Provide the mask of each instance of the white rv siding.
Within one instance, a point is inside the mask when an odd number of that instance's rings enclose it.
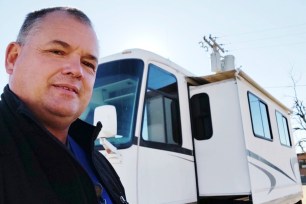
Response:
[[[290,124],[289,120],[288,109],[285,109],[279,105],[269,97],[253,86],[241,77],[237,81],[239,89],[239,94],[241,105],[241,113],[246,145],[246,149],[249,154],[248,159],[248,165],[251,183],[252,196],[254,204],[259,203],[264,203],[274,201],[277,203],[291,203],[299,201],[291,200],[285,195],[291,195],[295,192],[301,192],[301,184],[299,174],[298,164],[296,158],[294,147],[283,146],[280,142],[278,128],[275,115],[275,111],[277,110],[287,117],[288,124]],[[250,92],[259,98],[267,105],[272,135],[272,140],[268,140],[254,136],[248,100],[248,92]],[[292,132],[290,131],[290,135],[292,138]]]
[[[197,197],[196,190],[196,179],[194,167],[194,156],[175,152],[145,147],[138,145],[138,170],[137,181],[138,185],[137,189],[138,193],[138,203],[154,204],[159,203],[190,203],[196,201]],[[176,78],[179,92],[178,92],[180,104],[180,110],[182,134],[182,147],[191,150],[193,149],[192,140],[188,98],[188,94],[187,83],[183,74],[172,68],[164,64],[154,61],[147,60],[144,64],[153,64],[172,74]],[[142,119],[143,115],[138,115],[138,120]],[[141,132],[138,136],[141,137]]]
[[[241,126],[242,121],[241,120],[239,99],[237,89],[237,85],[234,79],[231,79],[214,83],[191,88],[192,95],[200,93],[207,93],[209,97],[213,130],[213,134],[211,138],[207,140],[195,140],[195,144],[197,167],[199,190],[200,196],[239,195],[249,195],[251,190],[250,185],[244,139],[243,130]]]

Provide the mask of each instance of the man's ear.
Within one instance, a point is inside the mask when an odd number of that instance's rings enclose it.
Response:
[[[13,72],[14,67],[17,59],[20,53],[21,48],[20,44],[16,43],[17,42],[13,42],[8,45],[6,50],[5,61],[6,71],[8,74],[12,74]]]

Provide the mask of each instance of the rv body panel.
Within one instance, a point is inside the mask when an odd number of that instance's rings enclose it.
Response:
[[[237,78],[237,83],[239,86],[239,95],[241,103],[241,110],[245,110],[245,115],[241,113],[246,144],[246,149],[248,156],[248,164],[250,175],[253,203],[265,203],[275,201],[279,203],[289,203],[293,201],[290,195],[299,194],[296,198],[295,202],[297,202],[302,193],[300,176],[297,159],[292,139],[293,135],[291,129],[290,122],[288,122],[288,127],[290,138],[290,145],[281,144],[276,115],[277,112],[281,113],[287,121],[290,121],[289,110],[281,106],[272,99],[251,84],[242,77]],[[254,127],[252,126],[252,122],[250,106],[250,102],[248,100],[248,94],[253,94],[261,100],[261,102],[267,105],[267,111],[269,119],[271,134],[271,139],[258,136],[254,132]]]
[[[163,124],[158,121],[155,123],[151,122],[150,127],[142,126],[140,137],[140,143],[138,149],[138,195],[139,203],[146,203],[150,204],[161,203],[190,203],[197,200],[196,181],[194,166],[194,157],[192,151],[193,150],[191,133],[189,109],[188,104],[188,94],[187,83],[183,74],[174,70],[165,64],[154,60],[144,61],[148,66],[153,65],[165,71],[176,79],[178,90],[180,117],[185,119],[181,121],[182,142],[181,147],[172,147],[175,145],[167,145],[160,143],[152,143],[146,140],[147,129],[150,128],[155,135],[158,133],[163,131]],[[162,96],[161,96],[150,99],[150,108],[152,108],[155,113],[161,111],[158,105]],[[148,118],[147,108],[145,104],[143,106],[143,114],[140,118]],[[156,140],[160,140],[162,134],[160,134]],[[157,78],[153,80],[159,81],[163,78]],[[150,77],[147,73],[147,78]]]
[[[302,197],[302,193],[300,177],[296,154],[293,146],[291,126],[289,122],[290,118],[290,110],[284,106],[243,72],[238,72],[230,71],[209,76],[203,77],[204,81],[204,85],[191,87],[191,96],[203,93],[208,94],[209,98],[213,132],[211,138],[204,140],[199,140],[195,139],[195,152],[200,196],[208,197],[212,196],[216,197],[220,196],[248,195],[252,196],[252,203],[294,203],[299,201]],[[252,122],[252,115],[249,95],[254,95],[267,108],[267,124],[266,128],[270,138],[265,138],[257,135]],[[280,131],[276,116],[278,112],[287,121],[289,140],[287,145],[282,144],[280,140]],[[236,183],[242,189],[236,189],[232,190]],[[214,184],[222,182],[222,187]],[[228,172],[233,177],[228,176]]]
[[[120,179],[123,184],[125,188],[125,192],[128,197],[128,202],[131,203],[139,203],[137,199],[138,199],[138,182],[137,184],[138,178],[138,168],[137,170],[138,162],[138,158],[137,160],[138,153],[138,149],[136,145],[133,145],[129,148],[120,150],[119,156],[118,154],[107,154],[106,151],[101,151],[103,155],[107,158],[114,168],[119,176],[120,176]]]
[[[137,51],[130,53],[122,53],[119,55],[110,56],[101,60],[101,63],[116,62],[123,60],[141,60],[143,63],[143,71],[139,94],[137,114],[135,114],[135,119],[134,138],[133,143],[130,147],[118,150],[118,155],[110,155],[102,151],[112,164],[120,176],[123,184],[125,186],[127,197],[130,203],[189,203],[196,202],[197,198],[197,189],[194,165],[193,146],[192,142],[190,118],[188,105],[189,101],[187,83],[185,76],[190,73],[168,60],[162,59],[152,53]],[[149,127],[144,127],[144,120],[147,120],[148,99],[146,99],[146,95],[152,92],[148,87],[149,67],[154,66],[176,79],[178,96],[180,117],[185,119],[180,125],[182,141],[180,145],[164,144],[160,142],[151,142],[146,132],[149,128],[150,132],[154,134],[155,140],[162,140],[162,135],[157,134],[163,132],[163,124],[150,122]],[[153,111],[153,113],[162,112],[158,107],[159,103],[164,100],[162,95],[150,99],[150,107]],[[125,84],[119,82],[115,83],[118,88],[122,84],[121,89],[126,89],[131,83],[131,79]],[[162,82],[164,78],[156,78],[156,83]],[[100,89],[106,91],[105,86],[101,88],[96,88],[96,90]],[[127,101],[121,100],[121,107]],[[98,90],[95,95],[100,97]],[[98,101],[93,99],[96,103]]]
[[[196,201],[196,187],[194,171],[194,163],[193,156],[176,153],[170,151],[151,149],[153,148],[139,147],[139,164],[138,177],[139,203],[146,203],[150,204],[161,203],[188,203]]]
[[[210,139],[200,140],[195,139],[195,151],[199,188],[199,196],[218,196],[251,195],[250,182],[247,161],[247,157],[243,132],[240,109],[240,105],[236,81],[233,79],[227,79],[227,80],[203,85],[201,86],[191,87],[191,97],[198,94],[205,93],[208,95],[210,105],[213,133]]]

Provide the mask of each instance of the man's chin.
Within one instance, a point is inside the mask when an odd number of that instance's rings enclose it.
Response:
[[[59,117],[74,118],[78,118],[81,113],[79,113],[79,109],[77,108],[73,108],[72,106],[68,107],[64,107],[63,106],[59,107],[53,107],[50,109],[49,109],[51,113]]]

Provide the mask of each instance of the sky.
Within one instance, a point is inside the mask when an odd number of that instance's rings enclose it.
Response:
[[[29,0],[25,1],[15,0],[0,0],[0,62],[1,66],[0,73],[0,94],[8,81],[8,76],[5,71],[5,65],[4,60],[6,47],[8,43],[15,40],[20,27],[27,13],[41,8],[57,6],[67,6],[79,8],[91,18],[98,36],[101,53],[101,58],[131,48],[140,48],[154,52],[178,64],[196,75],[201,76],[212,74],[210,67],[210,50],[203,49],[198,42],[203,41],[203,36],[214,36],[216,40],[227,52],[221,55],[231,54],[235,56],[235,64],[280,101],[290,108],[293,104],[293,93],[291,75],[297,80],[297,95],[302,100],[306,101],[306,1],[302,0],[180,0],[87,0],[43,0]]]

